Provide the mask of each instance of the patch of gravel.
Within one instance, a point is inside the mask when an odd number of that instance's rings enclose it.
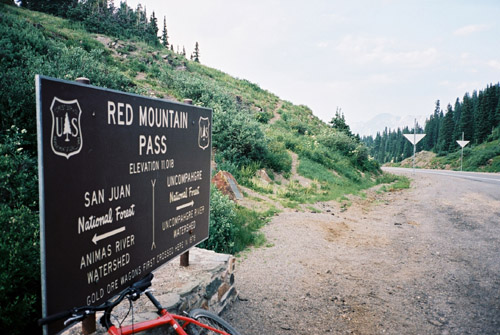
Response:
[[[268,246],[251,250],[241,255],[237,263],[236,283],[240,299],[222,315],[244,334],[499,334],[500,324],[500,189],[473,181],[458,181],[454,178],[410,175],[414,179],[412,189],[389,193],[367,192],[366,197],[351,197],[352,205],[342,212],[340,205],[334,202],[316,204],[322,213],[285,212],[275,217],[263,230],[268,240]]]

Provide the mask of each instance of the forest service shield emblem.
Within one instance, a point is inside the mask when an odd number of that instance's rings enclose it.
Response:
[[[57,155],[63,156],[67,158],[77,154],[82,150],[82,135],[80,121],[82,112],[79,104],[77,100],[73,100],[67,101],[54,97],[50,108],[52,117],[51,145],[53,152]]]
[[[200,117],[199,122],[199,130],[198,143],[200,148],[204,150],[209,146],[210,130],[210,122],[209,118]]]

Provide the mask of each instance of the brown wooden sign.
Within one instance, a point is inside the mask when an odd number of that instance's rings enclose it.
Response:
[[[150,272],[208,237],[212,111],[208,109],[75,83],[36,76],[39,161],[43,314],[46,316],[78,306],[99,305]],[[49,334],[60,330],[63,325],[57,324],[49,328]]]

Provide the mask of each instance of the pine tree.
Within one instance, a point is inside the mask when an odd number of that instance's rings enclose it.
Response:
[[[348,124],[346,123],[344,115],[340,108],[337,107],[336,114],[335,112],[335,117],[330,121],[331,127],[345,133],[351,137],[353,137],[353,135]]]
[[[162,36],[162,44],[165,48],[169,48],[168,35],[166,23],[166,18],[164,15],[164,20]]]
[[[149,32],[152,36],[151,37],[156,41],[158,41],[158,33],[159,29],[157,23],[157,19],[155,16],[155,12],[153,11],[149,21]]]
[[[464,96],[461,111],[461,116],[459,124],[460,125],[459,130],[460,135],[463,132],[466,140],[470,140],[473,139],[474,133],[474,122],[473,107],[471,99],[467,92]]]
[[[475,125],[475,129],[474,138],[476,143],[482,143],[490,132],[491,128],[491,124],[489,121],[489,114],[488,107],[486,99],[486,92],[480,91],[478,95],[475,113],[474,116]]]
[[[496,85],[490,85],[489,89],[487,89],[486,96],[486,104],[488,116],[488,122],[489,126],[493,128],[497,126],[498,126],[498,124],[496,120],[496,108],[498,104],[499,100],[499,86],[498,84]]]
[[[448,104],[446,114],[443,121],[442,128],[440,132],[438,152],[449,152],[454,146],[453,136],[453,132],[455,127],[454,117],[454,113],[451,104]]]
[[[461,138],[461,131],[459,121],[460,123],[461,114],[461,110],[462,106],[460,102],[459,98],[457,98],[454,107],[454,120],[455,126],[453,135],[453,139],[457,140],[455,139]]]
[[[200,61],[200,56],[199,45],[197,41],[195,44],[195,49],[193,55],[193,59],[194,61],[199,63]]]
[[[425,127],[425,131],[426,137],[424,138],[423,145],[424,150],[433,150],[436,146],[438,139],[439,135],[440,117],[442,114],[440,107],[440,102],[441,101],[437,100],[434,112],[427,121]]]
[[[377,161],[381,162],[379,155],[380,151],[381,143],[381,136],[379,132],[377,132],[376,136],[373,142],[373,146],[372,155]]]
[[[497,126],[498,125],[500,124],[500,99],[496,108],[495,118],[496,122]]]

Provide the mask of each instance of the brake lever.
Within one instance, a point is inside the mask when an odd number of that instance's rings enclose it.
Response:
[[[86,310],[82,313],[84,314],[75,314],[71,317],[64,321],[64,325],[66,326],[74,322],[83,320],[87,315],[91,314],[91,311],[87,310]]]
[[[66,326],[77,321],[80,321],[84,319],[85,315],[76,315],[69,318],[65,321],[64,320],[64,325]]]

